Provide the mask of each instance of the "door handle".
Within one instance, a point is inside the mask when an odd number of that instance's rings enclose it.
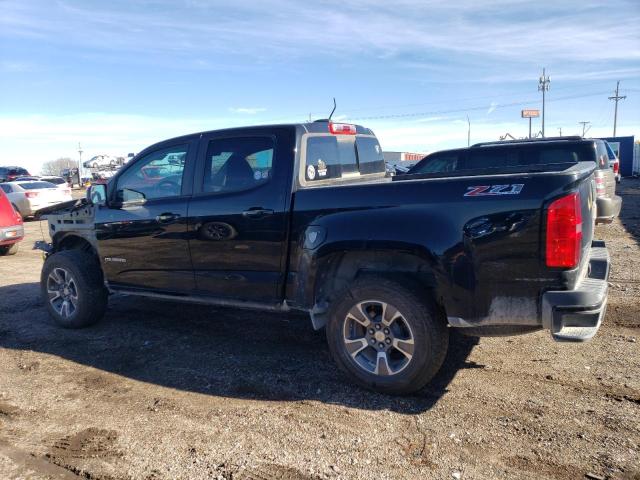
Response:
[[[180,215],[172,213],[163,213],[156,216],[156,221],[160,223],[168,223],[177,220],[180,216]]]
[[[247,210],[242,213],[243,216],[247,218],[254,218],[252,219],[261,218],[274,214],[274,210],[270,209],[264,209],[259,207],[255,207]]]

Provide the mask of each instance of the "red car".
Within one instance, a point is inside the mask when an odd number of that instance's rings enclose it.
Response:
[[[19,242],[23,240],[24,235],[23,220],[19,213],[17,213],[8,199],[3,190],[0,189],[0,256],[7,255],[14,255],[18,250]]]

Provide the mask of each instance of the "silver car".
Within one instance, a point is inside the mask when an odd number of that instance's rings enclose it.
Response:
[[[43,181],[21,181],[19,182],[9,182],[0,184],[0,187],[4,192],[14,207],[23,218],[33,216],[37,210],[67,201],[72,200],[71,189],[59,189],[55,184]]]

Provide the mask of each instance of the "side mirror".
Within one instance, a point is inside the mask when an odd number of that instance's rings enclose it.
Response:
[[[91,204],[96,205],[106,205],[107,193],[107,186],[104,184],[93,184],[88,188],[86,193],[87,199]]]

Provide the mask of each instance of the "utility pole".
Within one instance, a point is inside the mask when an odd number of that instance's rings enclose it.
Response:
[[[550,80],[546,73],[545,68],[543,68],[543,72],[541,77],[539,79],[538,91],[542,91],[542,137],[546,136],[545,135],[545,93],[549,90],[549,86]]]
[[[82,185],[82,156],[83,150],[82,150],[80,142],[78,144],[79,161],[78,164],[78,177],[79,181],[78,181],[80,188]]]
[[[590,121],[579,121],[581,122],[577,122],[582,125],[583,129],[582,130],[582,137],[584,137],[586,133],[590,128],[590,125],[588,129],[585,127],[591,123]]]
[[[471,128],[469,116],[467,114],[468,128],[468,148],[470,145],[470,134]]]
[[[614,118],[613,137],[617,136],[616,135],[617,123],[618,101],[621,100],[626,99],[626,96],[620,96],[619,93],[619,87],[620,81],[617,81],[615,95],[607,98],[610,100],[614,100],[615,102]]]
[[[559,136],[562,137],[562,127],[559,127]]]

